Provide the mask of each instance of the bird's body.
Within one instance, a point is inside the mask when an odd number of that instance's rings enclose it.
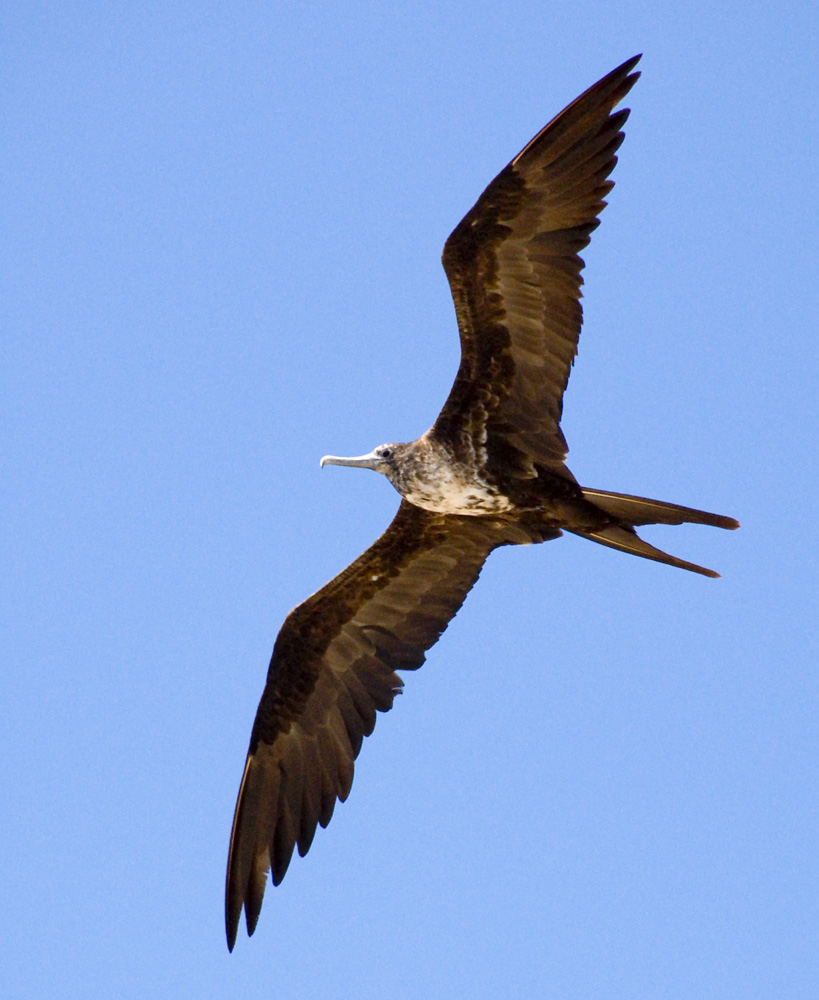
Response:
[[[541,542],[558,537],[563,529],[626,552],[710,576],[718,574],[662,552],[638,537],[635,525],[693,523],[736,528],[734,519],[674,504],[582,487],[564,464],[567,448],[560,426],[562,402],[580,331],[581,257],[604,203],[628,111],[613,110],[635,83],[636,56],[602,79],[551,121],[495,179],[447,240],[443,260],[455,303],[461,338],[462,361],[449,396],[433,426],[414,442],[384,445],[358,458],[325,457],[321,463],[365,467],[383,473],[403,497],[397,515],[385,533],[347,569],[288,615],[279,633],[253,729],[231,835],[226,893],[227,942],[232,949],[243,907],[251,934],[259,916],[268,869],[275,885],[283,878],[295,846],[305,855],[317,826],[328,824],[337,799],[346,799],[363,737],[372,733],[377,711],[388,711],[402,684],[396,670],[417,668],[465,599],[489,553],[498,546]]]

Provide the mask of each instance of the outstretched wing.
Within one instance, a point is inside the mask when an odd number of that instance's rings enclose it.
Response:
[[[458,610],[478,576],[487,555],[498,545],[539,541],[558,536],[559,530],[528,528],[489,519],[432,514],[403,501],[396,516],[383,536],[347,569],[288,615],[276,640],[265,687],[254,724],[231,835],[226,888],[226,925],[229,948],[233,948],[243,905],[249,934],[253,934],[262,903],[268,869],[275,885],[282,881],[296,844],[302,856],[308,851],[318,824],[328,825],[337,799],[345,800],[351,787],[354,761],[363,740],[374,728],[376,711],[388,711],[403,683],[395,670],[417,668]]]
[[[456,454],[481,454],[484,447],[490,471],[495,457],[523,476],[532,475],[532,461],[566,472],[562,464],[568,449],[560,427],[562,400],[577,347],[582,320],[580,251],[587,245],[613,183],[607,179],[615,165],[628,110],[612,111],[636,82],[636,56],[599,81],[552,120],[492,182],[446,242],[442,260],[451,287],[460,331],[462,358],[453,388],[431,432],[449,444]]]

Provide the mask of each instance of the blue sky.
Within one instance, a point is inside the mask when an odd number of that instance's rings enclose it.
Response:
[[[534,996],[556,1000],[813,998],[819,993],[817,599],[817,15],[813,3],[426,3],[388,4],[32,3],[6,5],[2,38],[4,240],[0,252],[4,722],[0,736],[2,893],[0,987],[3,997],[396,998]],[[323,453],[358,454],[385,440],[412,440],[435,419],[459,358],[454,315],[439,258],[445,238],[487,183],[549,118],[607,71],[638,51],[645,52],[610,204],[586,254],[585,328],[564,409],[571,468],[583,484],[675,501],[739,517],[737,534],[693,526],[646,531],[658,546],[724,573],[718,582],[625,556],[575,538],[494,554],[464,608],[362,750],[351,797],[266,901],[256,935],[227,955],[222,921],[224,864],[235,795],[273,640],[285,613],[361,552],[387,526],[399,499],[380,476],[317,465]]]

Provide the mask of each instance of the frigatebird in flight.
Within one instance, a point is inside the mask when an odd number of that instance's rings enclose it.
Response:
[[[383,445],[356,459],[327,456],[320,463],[368,468],[384,474],[403,497],[398,512],[385,533],[357,560],[288,615],[276,640],[252,734],[232,827],[226,885],[227,944],[232,951],[243,907],[249,935],[253,933],[261,910],[268,869],[275,885],[282,881],[296,845],[302,856],[309,850],[317,825],[327,826],[337,800],[347,799],[362,738],[373,731],[377,711],[389,711],[403,684],[396,671],[417,669],[462,604],[489,554],[498,546],[544,542],[558,537],[563,529],[625,552],[710,576],[718,574],[658,550],[638,537],[635,526],[692,522],[731,529],[739,526],[734,519],[664,502],[581,487],[564,463],[568,448],[559,425],[563,399],[581,328],[581,250],[588,244],[609,190],[628,110],[613,110],[636,82],[637,55],[603,78],[546,125],[490,184],[444,245],[443,262],[454,300],[461,341],[461,361],[451,392],[433,426],[414,442]]]

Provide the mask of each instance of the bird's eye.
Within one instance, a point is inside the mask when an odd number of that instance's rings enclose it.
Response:
[[[379,454],[381,458],[386,459],[390,459],[393,453],[392,449],[388,447],[384,447],[379,450]]]

